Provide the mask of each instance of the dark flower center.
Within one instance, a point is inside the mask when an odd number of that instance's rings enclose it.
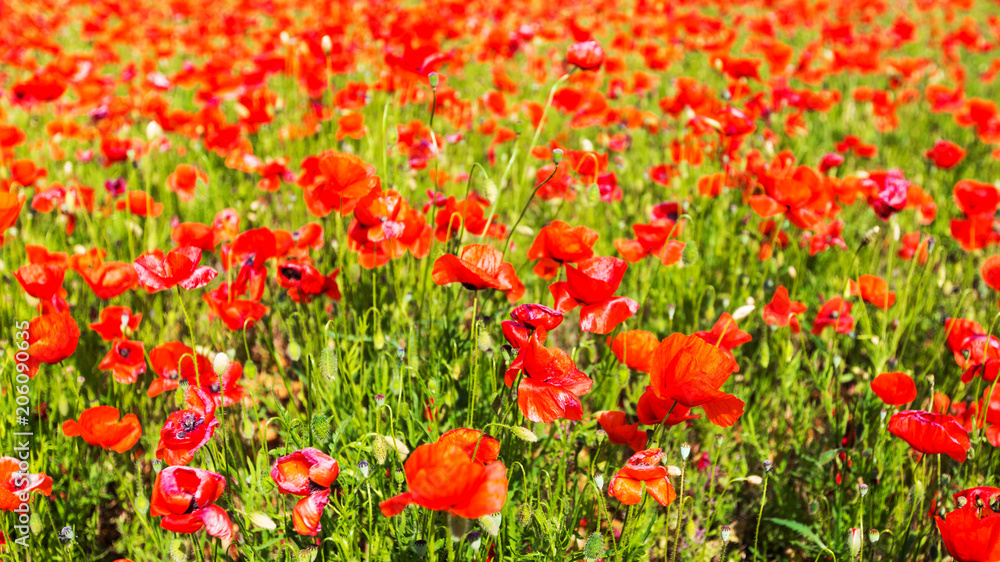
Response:
[[[301,280],[302,276],[301,272],[296,269],[286,267],[281,269],[282,275],[288,279],[297,281]]]

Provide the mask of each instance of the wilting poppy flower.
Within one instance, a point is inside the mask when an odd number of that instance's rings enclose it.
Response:
[[[418,446],[405,461],[404,468],[408,491],[380,503],[380,508],[384,516],[391,517],[402,512],[407,505],[413,504],[437,511],[444,511],[460,517],[474,519],[500,511],[505,503],[508,483],[505,466],[498,460],[485,465],[472,459],[465,450],[446,440]]]
[[[816,335],[820,334],[827,326],[834,326],[837,333],[842,334],[848,334],[853,330],[855,321],[850,312],[854,304],[846,301],[839,296],[835,296],[823,303],[817,313],[817,317],[813,324],[812,333]]]
[[[745,410],[743,401],[718,389],[740,368],[731,355],[725,351],[709,344],[699,337],[675,333],[660,343],[655,351],[650,378],[653,394],[659,398],[673,400],[679,404],[690,408],[701,406],[710,422],[721,427],[728,427],[734,424]]]
[[[139,284],[149,292],[156,292],[172,288],[177,285],[189,290],[197,289],[206,285],[216,277],[219,272],[208,266],[198,267],[202,251],[197,248],[190,246],[172,249],[163,259],[151,254],[145,254],[136,259],[133,265],[139,278]]]
[[[676,499],[676,494],[669,480],[666,467],[661,465],[662,451],[658,448],[640,451],[629,458],[626,465],[613,476],[609,483],[608,493],[626,505],[637,505],[640,501],[643,488],[658,503],[663,506],[667,506]]]
[[[945,140],[938,140],[931,149],[927,150],[925,154],[926,158],[930,159],[938,168],[947,169],[953,168],[963,160],[966,154],[965,150],[953,142]]]
[[[112,347],[98,365],[99,369],[112,371],[115,381],[124,384],[132,384],[137,380],[138,376],[146,371],[143,343],[121,339],[114,341]]]
[[[534,269],[535,274],[544,279],[554,279],[563,263],[574,263],[593,256],[593,246],[598,237],[597,232],[585,226],[572,227],[564,222],[556,220],[541,229],[535,239],[527,254],[529,260],[539,260]]]
[[[549,285],[549,290],[555,300],[555,309],[565,313],[579,306],[583,307],[580,312],[580,327],[582,331],[599,334],[607,334],[620,324],[635,315],[639,308],[639,303],[627,297],[615,297],[614,295],[621,283],[629,264],[624,260],[612,257],[593,257],[581,261],[575,266],[566,266],[566,280]]]
[[[704,340],[708,343],[730,352],[734,349],[752,340],[752,336],[749,333],[739,329],[735,319],[727,312],[723,312],[710,331],[702,331],[691,334]]]
[[[78,421],[70,419],[63,423],[62,428],[63,434],[69,437],[81,436],[86,443],[123,453],[131,449],[138,441],[142,434],[142,430],[138,418],[133,414],[128,414],[119,420],[120,414],[119,409],[109,406],[95,406],[82,412]]]
[[[89,325],[90,329],[98,333],[104,341],[112,341],[126,336],[125,331],[126,327],[131,333],[137,330],[142,318],[142,314],[133,314],[129,307],[119,306],[108,306],[101,310],[100,315],[100,321]]]
[[[211,439],[219,422],[215,416],[215,404],[208,394],[199,388],[191,386],[185,393],[185,401],[187,408],[170,414],[160,433],[160,439],[155,458],[164,460],[170,465],[186,465],[192,460],[193,454]]]
[[[913,449],[926,454],[946,454],[961,464],[965,462],[970,445],[968,434],[961,424],[951,416],[920,411],[909,410],[896,413],[890,418],[887,428],[889,432],[907,442]]]
[[[605,60],[605,53],[602,47],[596,41],[590,40],[571,44],[567,50],[567,62],[585,71],[599,69]]]
[[[153,486],[150,511],[151,517],[166,516],[159,522],[162,528],[173,532],[190,534],[205,528],[209,535],[225,540],[232,539],[232,523],[227,513],[220,507],[212,504],[225,492],[226,480],[222,475],[203,469],[186,467],[170,466],[159,472]]]
[[[465,451],[469,458],[485,465],[496,461],[499,454],[500,446],[499,440],[479,430],[467,428],[457,428],[444,433],[438,440],[439,443],[449,443]]]
[[[797,315],[806,311],[807,307],[803,303],[790,300],[787,288],[783,286],[779,286],[775,291],[771,301],[763,309],[763,317],[766,324],[781,327],[790,325],[793,333],[799,334],[801,330]]]
[[[525,288],[511,264],[501,261],[502,253],[489,245],[474,244],[463,247],[458,256],[447,254],[443,255],[436,260],[433,267],[432,278],[437,285],[446,285],[458,282],[470,290],[495,289],[505,292],[510,302],[515,302],[523,296]]]
[[[193,199],[195,195],[195,191],[199,183],[203,184],[207,186],[209,183],[209,178],[206,172],[189,164],[179,164],[173,173],[168,176],[166,182],[167,188],[176,193],[182,201],[189,201]]]
[[[633,369],[647,374],[651,371],[654,352],[661,342],[652,332],[637,330],[629,330],[621,333],[616,336],[611,345],[612,350],[619,362]]]
[[[549,307],[538,304],[526,304],[515,307],[510,314],[513,319],[501,323],[501,328],[506,339],[513,349],[519,349],[525,346],[533,332],[538,328],[548,332],[560,325],[563,320],[563,314]]]
[[[917,395],[917,390],[913,379],[907,374],[900,372],[880,373],[871,383],[871,387],[873,391],[882,401],[888,405],[899,406],[909,403],[916,399]]]
[[[952,495],[959,506],[944,517],[934,516],[947,552],[958,562],[995,562],[1000,560],[1000,514],[995,509],[997,500],[1000,495],[1000,489],[983,486],[962,491]]]
[[[80,331],[75,321],[69,312],[46,314],[34,318],[29,322],[28,339],[29,346],[27,351],[29,358],[26,363],[29,368],[28,374],[32,377],[36,374],[40,363],[49,364],[56,364],[71,356],[75,351],[79,343]]]
[[[43,473],[33,474],[27,474],[20,472],[20,461],[12,457],[0,457],[0,511],[12,511],[19,508],[23,505],[30,503],[33,491],[48,496],[52,493],[52,478]]]
[[[618,411],[603,411],[596,414],[597,421],[608,436],[610,443],[627,445],[635,452],[645,449],[648,439],[646,432],[638,429],[639,423],[628,424],[626,413]]]
[[[878,308],[884,310],[888,310],[894,303],[896,299],[895,293],[888,290],[888,283],[883,279],[879,277],[871,275],[862,275],[857,282],[849,279],[848,288],[848,294],[852,296],[860,295],[864,301],[874,305]]]
[[[293,508],[293,526],[300,535],[316,536],[321,529],[320,521],[324,507],[328,502],[331,487],[339,475],[339,467],[336,460],[319,450],[309,447],[279,458],[271,469],[271,475],[281,493],[304,496]]]
[[[126,210],[132,214],[144,217],[158,217],[162,212],[163,208],[163,204],[155,201],[153,198],[143,191],[129,191],[125,199],[118,200],[115,205],[116,210],[122,211]]]
[[[654,392],[652,386],[647,386],[637,402],[636,412],[640,422],[646,425],[661,425],[674,426],[693,419],[699,418],[699,415],[691,414],[689,408],[678,403],[671,399],[659,398]]]
[[[560,419],[580,420],[582,416],[582,406],[578,397],[586,394],[591,390],[593,382],[587,375],[577,369],[573,360],[562,350],[554,347],[546,348],[542,344],[547,334],[544,330],[538,329],[532,334],[526,346],[521,348],[517,358],[507,370],[505,376],[505,385],[512,386],[520,370],[524,372],[518,387],[518,405],[523,415],[531,421],[547,423]]]

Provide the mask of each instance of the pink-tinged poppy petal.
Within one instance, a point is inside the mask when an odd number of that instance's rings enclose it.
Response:
[[[202,509],[199,513],[204,524],[207,533],[212,536],[225,540],[231,540],[233,535],[232,532],[232,523],[226,511],[217,505],[210,505]]]
[[[185,279],[180,281],[179,285],[185,289],[192,290],[200,288],[205,286],[213,280],[218,274],[216,270],[208,266],[200,266],[190,276]]]
[[[584,306],[580,313],[580,329],[586,332],[600,334],[607,334],[620,324],[635,315],[639,308],[639,303],[632,299],[625,297],[615,297],[601,303]]]

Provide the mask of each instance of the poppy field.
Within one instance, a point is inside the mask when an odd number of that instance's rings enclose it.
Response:
[[[0,485],[0,561],[727,561],[1000,561],[1000,2],[993,0],[864,0],[488,2],[469,0],[295,2],[287,0],[90,2],[28,0],[0,3]]]

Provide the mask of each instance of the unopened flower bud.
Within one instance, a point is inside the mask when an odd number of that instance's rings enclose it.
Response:
[[[332,40],[328,35],[324,35],[321,40],[321,46],[322,50],[325,55],[329,55],[332,50]]]
[[[859,491],[861,496],[864,497],[866,496],[869,490],[869,486],[863,483],[859,485]]]
[[[226,372],[230,365],[231,361],[228,355],[223,352],[218,352],[213,359],[213,368],[216,375],[220,377]]]
[[[861,531],[857,528],[851,528],[849,531],[848,542],[848,546],[852,556],[852,558],[857,557],[860,552],[862,545],[862,540]]]
[[[431,87],[436,88],[439,83],[439,75],[435,72],[431,72],[428,76],[428,80]]]
[[[536,434],[530,430],[524,427],[520,426],[513,426],[510,428],[514,436],[526,442],[532,443],[536,442],[538,438]]]
[[[357,467],[361,473],[363,478],[367,479],[369,474],[370,466],[367,461],[361,460],[357,465]]]
[[[872,528],[868,530],[868,536],[869,540],[872,544],[877,543],[880,537],[880,533],[878,529]]]
[[[691,450],[691,446],[687,443],[680,444],[680,454],[683,460],[687,460],[690,454]]]
[[[595,532],[588,537],[584,547],[584,560],[587,562],[595,562],[603,557],[604,552],[603,544],[603,540],[599,532]]]
[[[594,475],[594,482],[597,487],[599,490],[603,490],[604,479],[603,474],[599,473],[598,473]]]
[[[552,153],[552,160],[554,164],[558,165],[563,159],[564,153],[562,149],[555,149]]]

